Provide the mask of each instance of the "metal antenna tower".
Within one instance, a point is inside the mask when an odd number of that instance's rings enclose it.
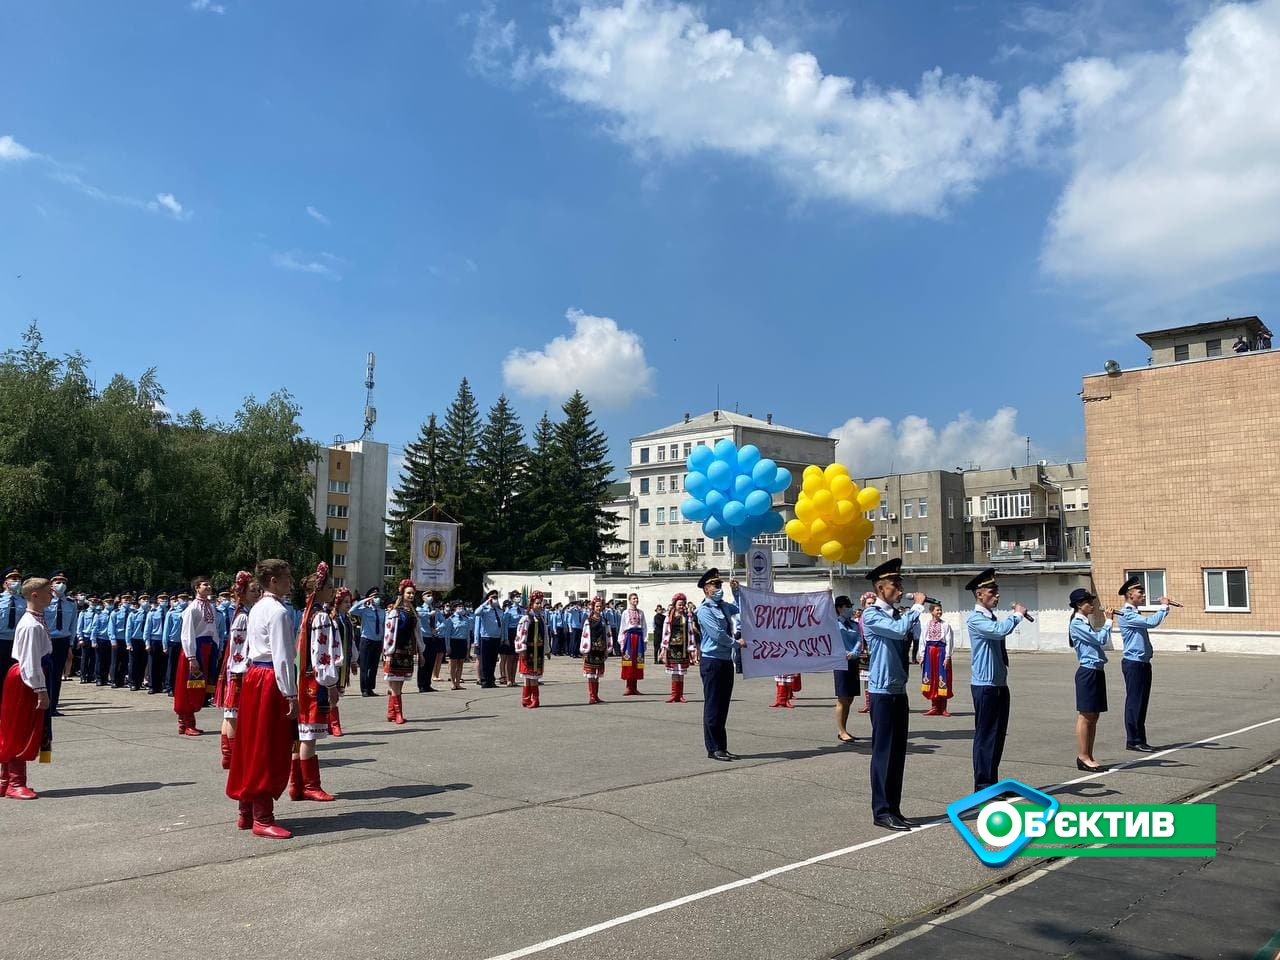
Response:
[[[363,431],[359,439],[363,440],[369,436],[376,421],[377,415],[376,409],[373,405],[373,389],[375,385],[374,374],[376,359],[374,352],[368,352],[366,360],[365,382],[366,390],[366,402],[364,410]]]

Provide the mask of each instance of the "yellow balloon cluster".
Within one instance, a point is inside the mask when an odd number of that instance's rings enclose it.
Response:
[[[880,492],[874,487],[858,488],[843,464],[833,463],[824,468],[812,464],[803,471],[802,488],[795,507],[795,517],[786,524],[786,535],[799,544],[805,553],[832,562],[854,563],[858,560],[873,529],[873,524],[862,515],[880,506]]]

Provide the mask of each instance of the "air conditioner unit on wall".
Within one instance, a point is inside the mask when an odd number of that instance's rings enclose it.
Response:
[[[898,538],[895,534],[889,538],[891,544],[897,544]]]
[[[892,522],[897,520],[898,518],[896,513],[890,513],[888,516],[888,520]]]

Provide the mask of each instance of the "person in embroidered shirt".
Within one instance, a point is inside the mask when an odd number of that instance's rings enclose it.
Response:
[[[953,697],[954,690],[953,685],[952,658],[954,646],[954,634],[951,627],[943,618],[943,609],[941,603],[934,603],[929,605],[930,619],[923,630],[925,645],[923,658],[921,682],[921,693],[931,704],[922,716],[950,716],[946,702]]]
[[[400,582],[399,595],[395,603],[387,609],[383,643],[383,662],[389,688],[387,720],[401,725],[405,723],[402,704],[403,683],[414,676],[417,659],[425,654],[422,626],[415,607],[416,588],[412,580],[407,578]]]
[[[974,706],[975,726],[972,754],[975,793],[1000,781],[999,768],[1007,733],[1011,700],[1007,683],[1008,661],[1006,638],[1026,616],[1027,608],[1021,603],[1013,603],[1014,613],[1003,620],[997,618],[995,611],[999,604],[1000,593],[993,568],[986,568],[964,586],[975,596],[975,606],[965,621],[971,648],[971,692]]]
[[[611,643],[610,629],[604,617],[604,601],[601,596],[591,599],[588,618],[583,623],[579,648],[583,661],[583,674],[587,682],[589,695],[588,705],[603,703],[599,696],[599,684],[604,672],[605,662],[608,656]]]
[[[664,616],[660,649],[661,656],[671,680],[671,691],[666,703],[685,703],[684,684],[688,669],[697,663],[697,649],[699,638],[696,618],[690,615],[686,596],[682,593],[676,593],[671,600],[670,614]]]
[[[209,578],[201,576],[193,579],[192,584],[196,599],[182,612],[181,631],[181,655],[178,660],[174,683],[174,710],[178,718],[178,731],[181,736],[200,736],[204,732],[195,726],[195,714],[205,706],[208,678],[213,675],[212,659],[215,645],[216,615],[212,598],[212,585]]]
[[[1083,588],[1077,588],[1069,595],[1069,604],[1073,611],[1069,626],[1068,644],[1075,650],[1079,664],[1075,677],[1077,718],[1076,723],[1077,754],[1076,765],[1078,770],[1093,773],[1102,772],[1108,769],[1096,761],[1093,754],[1097,722],[1101,712],[1107,712],[1107,702],[1104,667],[1107,660],[1105,649],[1109,642],[1112,623],[1116,613],[1115,609],[1107,609],[1105,621],[1099,630],[1093,628],[1091,619],[1097,610],[1097,596]]]
[[[336,798],[322,788],[315,743],[329,735],[330,706],[337,703],[341,693],[338,682],[343,656],[340,640],[331,617],[323,608],[334,596],[327,563],[320,561],[315,572],[303,580],[303,587],[308,597],[300,626],[298,685],[298,736],[293,751],[289,791],[291,800],[332,801]]]
[[[289,780],[298,713],[297,693],[296,636],[293,630],[291,616],[279,599],[293,590],[293,575],[288,562],[276,558],[258,562],[254,575],[263,589],[262,597],[249,611],[244,653],[250,664],[241,689],[236,742],[226,786],[226,795],[239,803],[237,827],[267,838],[290,838],[293,833],[275,823],[273,808]]]
[[[249,611],[262,595],[262,586],[249,571],[241,570],[236,575],[232,589],[233,603],[232,620],[219,669],[215,691],[215,705],[223,709],[223,718],[220,741],[223,769],[230,769],[241,690],[248,663],[245,651]]]
[[[515,643],[518,661],[518,669],[523,681],[522,692],[522,707],[536,708],[540,707],[540,680],[544,671],[550,632],[544,612],[544,597],[541,591],[535,591],[530,598],[530,607],[517,624]]]
[[[640,695],[637,684],[644,677],[645,657],[645,646],[648,630],[646,614],[638,606],[638,594],[633,592],[628,596],[628,607],[621,612],[618,630],[621,647],[620,677],[625,683],[624,696]]]
[[[21,597],[25,601],[24,610],[15,627],[11,652],[13,662],[3,679],[3,695],[0,699],[0,796],[12,799],[36,799],[38,795],[27,786],[27,762],[38,757],[47,763],[44,716],[50,705],[47,682],[53,668],[53,645],[43,617],[53,598],[53,589],[49,580],[33,577],[21,582]]]
[[[895,558],[881,564],[866,575],[871,582],[878,599],[862,613],[863,636],[870,651],[868,686],[871,701],[872,751],[870,770],[873,822],[882,828],[899,831],[909,830],[916,824],[903,816],[900,806],[903,783],[910,710],[905,688],[908,677],[908,663],[912,629],[919,621],[925,597],[921,592],[912,594],[913,607],[901,614],[895,606],[903,597],[901,559]]]

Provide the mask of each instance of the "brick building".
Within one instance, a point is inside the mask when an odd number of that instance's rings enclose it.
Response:
[[[1131,573],[1146,579],[1149,597],[1165,593],[1183,604],[1152,637],[1167,650],[1199,645],[1217,651],[1280,652],[1280,381],[1280,352],[1269,350],[1270,333],[1256,316],[1141,334],[1153,352],[1150,366],[1126,370],[1109,361],[1108,372],[1084,377],[1082,394],[1091,498],[1091,560],[1098,593],[1108,602],[1115,601],[1118,585]],[[1241,336],[1252,349],[1236,354],[1230,347]]]

